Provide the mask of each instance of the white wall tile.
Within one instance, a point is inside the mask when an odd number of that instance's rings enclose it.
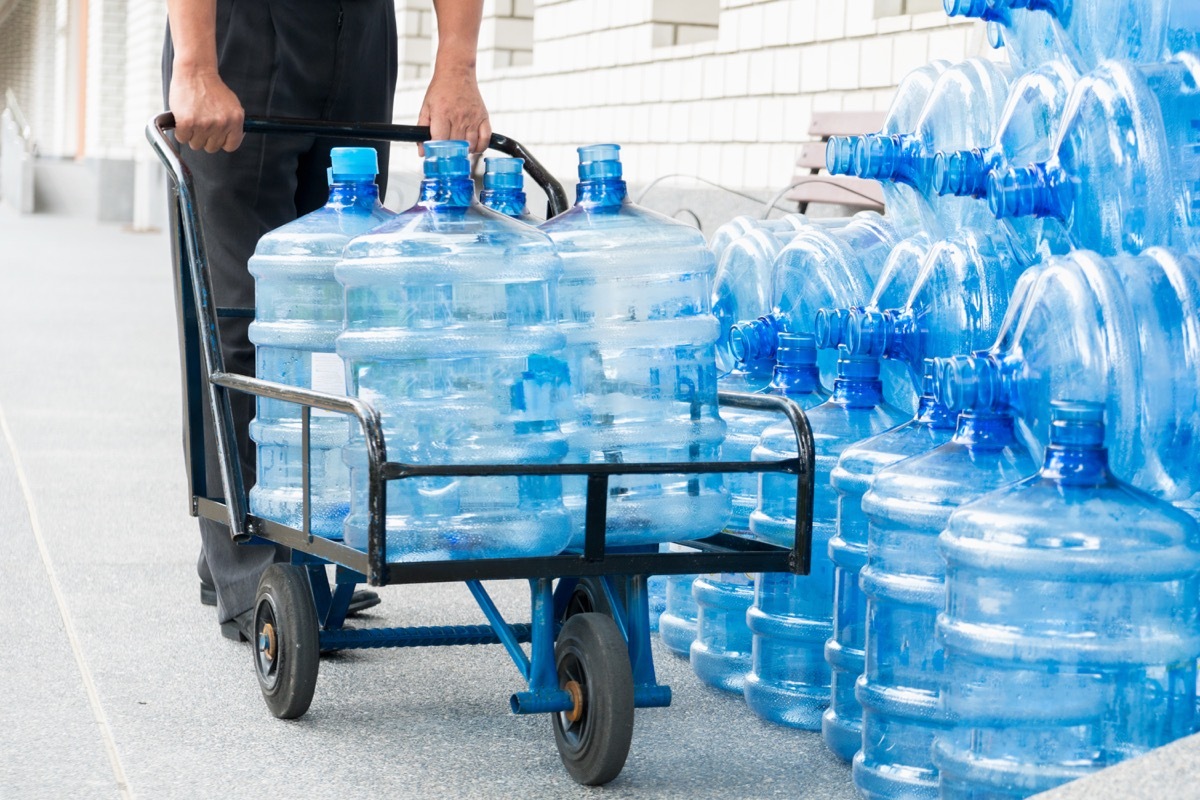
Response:
[[[860,44],[857,40],[833,42],[829,47],[829,88],[850,90],[859,88]]]
[[[892,86],[893,42],[891,38],[877,38],[863,43],[861,50],[859,82],[861,86],[868,87]]]
[[[821,0],[817,9],[816,36],[817,40],[829,40],[840,39],[845,36],[846,0]]]
[[[827,89],[829,85],[828,73],[829,61],[829,49],[827,45],[816,44],[806,46],[801,52],[800,81],[801,91],[807,93],[823,91]]]
[[[784,95],[791,95],[800,92],[800,78],[801,64],[800,51],[796,48],[787,48],[775,50],[775,64],[774,93]]]
[[[752,52],[749,56],[749,80],[748,93],[754,95],[772,94],[775,90],[774,85],[776,73],[775,52],[770,50]]]

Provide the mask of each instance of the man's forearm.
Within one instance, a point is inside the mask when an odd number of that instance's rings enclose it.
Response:
[[[173,70],[191,72],[217,72],[216,35],[216,0],[167,0],[168,14],[174,53]]]
[[[438,44],[434,70],[469,70],[473,73],[476,66],[476,55],[482,12],[483,0],[433,0],[437,18]]]

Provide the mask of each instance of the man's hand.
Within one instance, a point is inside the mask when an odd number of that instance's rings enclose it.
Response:
[[[483,102],[473,70],[464,69],[436,70],[426,93],[417,124],[430,126],[432,140],[460,139],[468,142],[470,152],[477,153],[487,148],[492,133],[488,112]]]
[[[169,106],[175,117],[175,137],[179,142],[209,153],[215,153],[221,150],[232,152],[240,146],[244,136],[243,130],[244,112],[239,100],[218,75],[215,69],[190,70],[176,65],[173,70],[169,94]]]

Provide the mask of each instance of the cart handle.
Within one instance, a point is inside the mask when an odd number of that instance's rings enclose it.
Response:
[[[401,142],[424,143],[432,138],[429,127],[366,122],[350,123],[331,121],[302,119],[246,117],[243,126],[245,133],[276,133],[313,134],[331,137]],[[488,147],[511,156],[524,159],[524,169],[547,195],[550,217],[557,216],[569,207],[564,189],[559,181],[518,141],[502,134],[492,133]],[[174,113],[166,112],[156,116],[152,121],[152,125],[161,140],[160,145],[170,149],[177,161],[180,155],[178,147],[165,133],[175,127]]]

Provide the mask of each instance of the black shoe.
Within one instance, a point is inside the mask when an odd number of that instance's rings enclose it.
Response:
[[[222,636],[236,642],[247,642],[253,640],[253,621],[254,609],[248,609],[230,620],[219,624]]]
[[[346,616],[352,616],[378,605],[381,601],[379,596],[375,591],[365,590],[355,590],[352,596]],[[203,605],[216,606],[216,591],[213,585],[200,581],[200,600]]]

